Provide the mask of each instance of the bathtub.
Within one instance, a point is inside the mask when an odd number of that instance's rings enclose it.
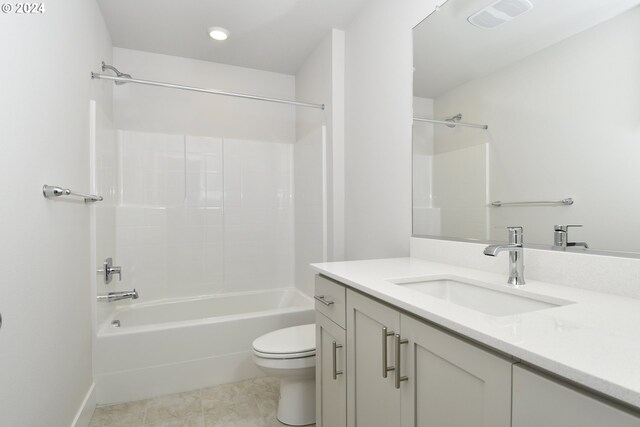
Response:
[[[132,304],[118,309],[99,328],[94,345],[94,377],[96,385],[97,404],[109,404],[137,400],[243,380],[262,375],[251,359],[251,342],[259,336],[276,329],[314,322],[313,300],[293,287],[266,291],[235,293],[186,299],[166,300],[158,302]],[[112,325],[113,321],[119,321],[119,328]]]

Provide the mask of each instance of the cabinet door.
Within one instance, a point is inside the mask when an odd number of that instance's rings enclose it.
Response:
[[[394,366],[393,347],[393,336],[383,339],[384,327],[390,333],[399,331],[399,313],[392,309],[358,293],[348,290],[347,299],[347,365],[348,373],[347,377],[348,427],[391,427],[399,425],[400,415],[400,392],[394,388],[394,372],[390,371],[383,378],[383,347],[387,346],[387,366]]]
[[[401,336],[409,342],[402,346],[401,361],[402,374],[409,378],[401,384],[402,402],[401,427],[459,427],[464,426],[483,427],[509,427],[511,420],[511,372],[512,362],[508,359],[496,355],[410,317],[401,315]]]
[[[321,427],[346,427],[346,407],[347,403],[346,390],[346,332],[323,314],[316,312],[316,426]]]
[[[515,365],[513,371],[513,427],[536,427],[540,426],[549,427],[640,427],[640,415],[625,410],[607,403],[582,391],[521,366]]]

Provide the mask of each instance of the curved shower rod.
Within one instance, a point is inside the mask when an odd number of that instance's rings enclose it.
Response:
[[[102,71],[110,70],[117,74],[115,76],[91,72],[91,79],[100,79],[111,80],[120,85],[127,83],[134,83],[153,86],[185,90],[189,91],[219,95],[270,102],[297,106],[299,107],[314,108],[324,110],[324,104],[319,104],[307,103],[277,98],[266,97],[241,93],[228,92],[219,90],[202,88],[169,83],[138,79],[134,79],[128,74],[122,73],[116,68],[102,62]]]

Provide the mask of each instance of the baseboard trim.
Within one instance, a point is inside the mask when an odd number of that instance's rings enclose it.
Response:
[[[94,412],[96,405],[96,385],[94,381],[90,387],[86,394],[84,399],[70,427],[87,427],[89,424]]]

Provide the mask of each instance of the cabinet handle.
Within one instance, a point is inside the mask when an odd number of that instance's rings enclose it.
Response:
[[[326,297],[323,295],[318,295],[314,296],[315,301],[316,300],[327,306],[330,306],[334,304],[334,301],[328,301],[324,299]]]
[[[387,373],[394,370],[394,367],[388,367],[387,352],[387,345],[388,337],[393,336],[395,332],[388,331],[387,327],[383,327],[382,330],[382,377],[387,379]]]
[[[337,368],[337,349],[341,348],[344,346],[341,344],[337,344],[335,340],[332,342],[333,358],[333,379],[336,380],[338,375],[342,375],[343,373],[342,371],[338,371]]]
[[[408,344],[408,339],[401,339],[401,335],[397,334],[395,336],[395,357],[396,361],[395,384],[395,388],[398,389],[400,388],[400,382],[409,380],[407,376],[401,376],[401,344]]]

